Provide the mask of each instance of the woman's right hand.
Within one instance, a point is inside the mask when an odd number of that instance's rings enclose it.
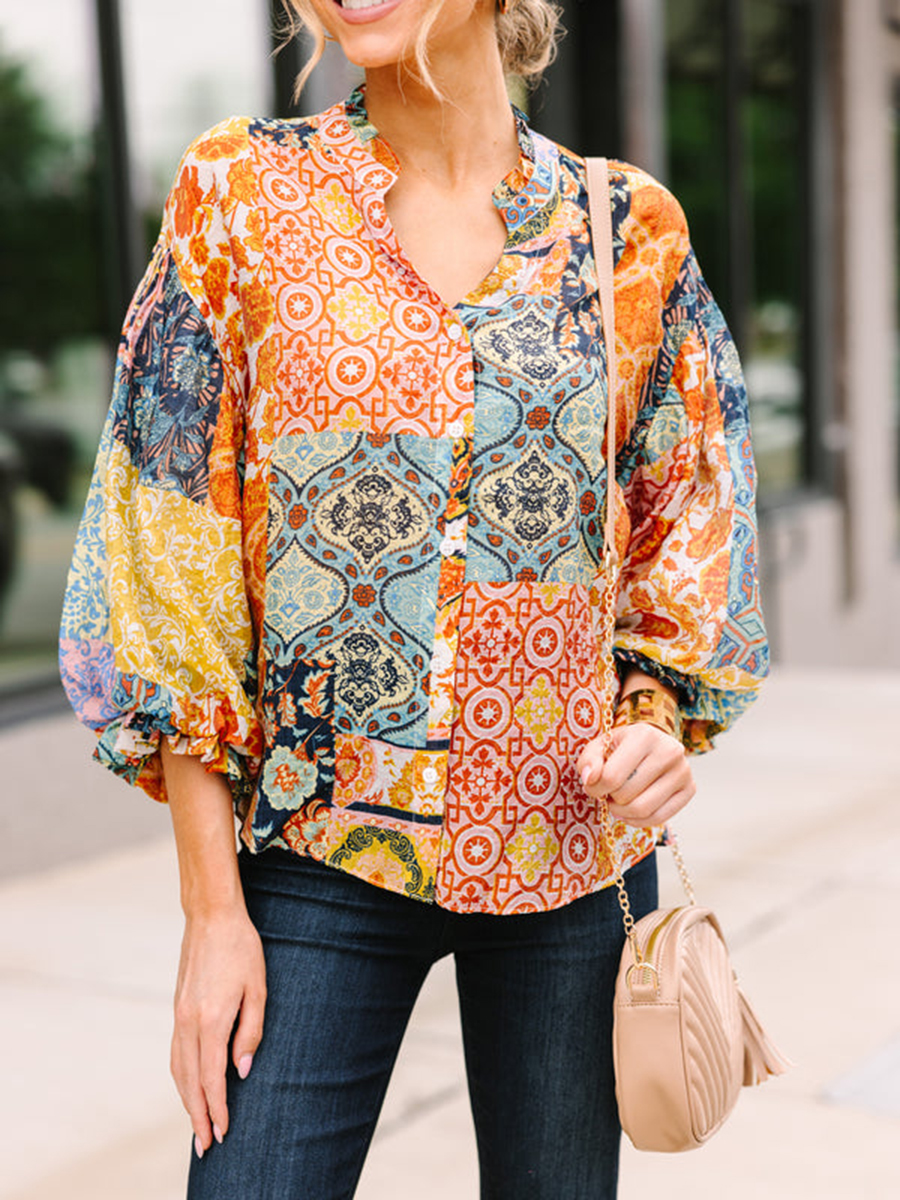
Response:
[[[225,1076],[232,1033],[232,1059],[239,1076],[245,1079],[262,1036],[266,990],[265,962],[261,940],[247,913],[237,860],[231,791],[222,775],[206,770],[201,760],[187,753],[174,753],[163,738],[161,757],[177,849],[185,925],[175,996],[175,1023],[171,1055],[171,1071],[194,1128],[196,1153],[201,1157],[215,1139],[221,1143],[229,1128]]]
[[[175,1021],[171,1054],[171,1071],[195,1133],[195,1149],[200,1158],[214,1140],[221,1142],[228,1131],[229,1121],[225,1079],[229,1041],[234,1030],[231,1057],[240,1078],[248,1076],[263,1030],[266,985],[265,964],[261,940],[242,903],[221,912],[200,916],[187,915],[175,995]]]

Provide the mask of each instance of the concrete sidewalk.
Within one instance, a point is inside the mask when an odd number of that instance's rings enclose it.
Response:
[[[892,1200],[900,1194],[900,973],[892,918],[900,912],[900,675],[780,672],[753,710],[696,769],[702,791],[678,825],[700,900],[718,910],[746,989],[771,1033],[798,1065],[788,1076],[744,1094],[727,1128],[699,1153],[674,1157],[641,1155],[624,1148],[621,1200],[637,1200],[664,1189],[669,1200],[725,1195],[731,1200]],[[4,1032],[0,1195],[6,1200],[181,1200],[190,1133],[167,1072],[172,991],[180,934],[176,873],[166,816],[87,761],[90,739],[65,715],[0,732],[0,826],[15,851],[0,862],[8,877],[0,887],[0,1020]],[[450,964],[435,969],[413,1017],[357,1200],[397,1200],[403,1194],[434,1200],[476,1200],[477,1174]],[[133,839],[132,846],[101,852],[89,824],[119,805],[111,840]],[[678,903],[677,877],[664,855],[663,901]],[[37,865],[67,857],[75,861],[38,872]]]

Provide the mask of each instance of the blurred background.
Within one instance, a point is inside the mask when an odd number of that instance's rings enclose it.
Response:
[[[702,267],[736,337],[746,370],[760,480],[764,597],[777,671],[762,699],[711,763],[698,766],[712,804],[687,820],[704,898],[725,913],[762,1000],[801,1066],[718,1141],[710,1158],[657,1178],[673,1197],[712,1194],[712,1184],[733,1198],[900,1196],[895,1137],[900,1108],[899,968],[883,952],[884,921],[900,900],[900,739],[900,136],[900,0],[564,0],[567,37],[543,85],[531,98],[513,89],[536,127],[580,152],[625,157],[659,176],[683,202]],[[56,635],[66,571],[108,398],[118,329],[159,227],[160,211],[182,150],[196,134],[231,113],[283,115],[316,111],[347,93],[358,77],[331,47],[296,111],[289,96],[307,48],[299,41],[275,57],[277,0],[0,0],[0,984],[0,1020],[7,1031],[2,1195],[21,1200],[160,1200],[181,1194],[187,1131],[165,1068],[180,919],[167,816],[89,762],[90,736],[67,714],[56,674]],[[364,1198],[395,1200],[397,1135],[413,1118],[434,1122],[437,1141],[403,1142],[404,1162],[420,1163],[425,1194],[457,1200],[476,1191],[451,977],[442,968],[426,995],[380,1129]],[[860,990],[824,997],[818,985],[829,947],[879,965],[878,1004]],[[635,1197],[658,1183],[645,1155],[628,1176]],[[774,1160],[757,1150],[779,1142]]]

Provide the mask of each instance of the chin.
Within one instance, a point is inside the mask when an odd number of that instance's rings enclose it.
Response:
[[[395,66],[401,63],[407,56],[403,54],[403,48],[399,46],[360,45],[349,39],[342,47],[345,57],[354,65],[364,70],[370,70]]]

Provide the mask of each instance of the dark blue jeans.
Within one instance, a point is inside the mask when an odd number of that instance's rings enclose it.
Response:
[[[614,887],[546,913],[501,916],[451,913],[377,888],[354,877],[283,851],[271,850],[255,857],[241,853],[241,870],[249,912],[263,939],[267,965],[268,996],[264,1036],[247,1081],[240,1081],[231,1067],[228,1081],[231,1127],[223,1145],[214,1144],[201,1160],[192,1155],[188,1200],[349,1200],[353,1196],[408,1019],[429,967],[445,954],[454,953],[469,1090],[479,1154],[482,1200],[610,1200],[616,1195],[620,1131],[615,1101],[611,1052],[611,1000],[624,932]],[[632,909],[637,917],[657,906],[656,867],[653,855],[626,874]],[[398,1173],[397,1196],[405,1190]]]

